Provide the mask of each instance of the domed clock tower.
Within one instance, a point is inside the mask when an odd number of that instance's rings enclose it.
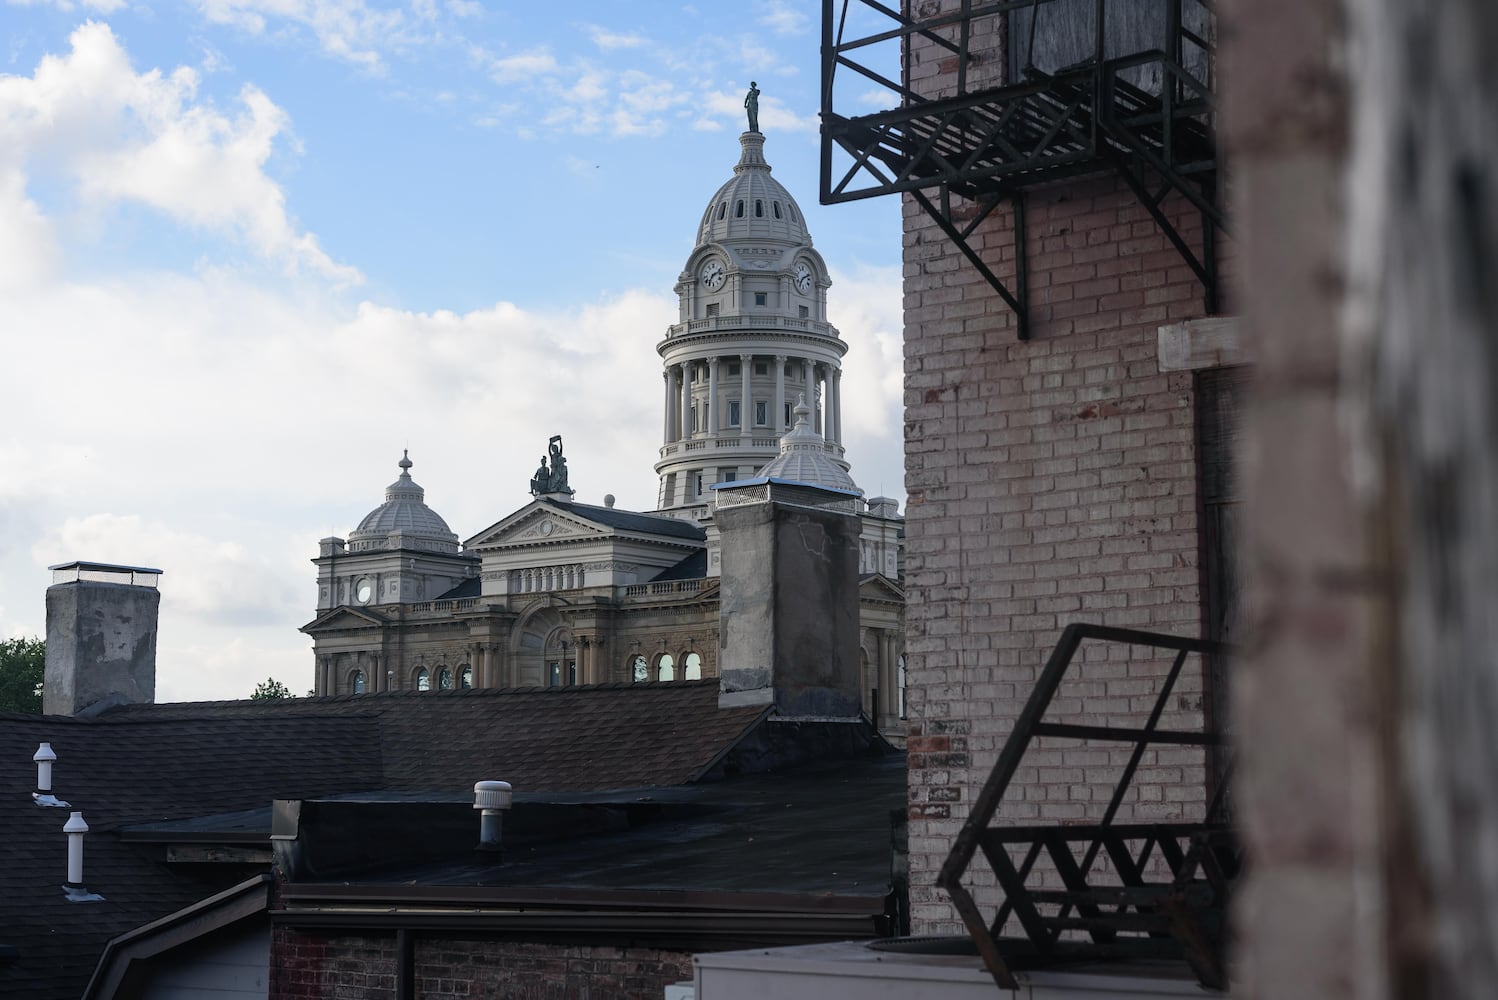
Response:
[[[740,135],[741,155],[732,178],[719,188],[704,211],[694,247],[676,286],[681,313],[657,348],[664,364],[664,439],[655,468],[660,478],[659,510],[692,518],[706,513],[713,484],[749,478],[779,454],[780,437],[795,424],[794,406],[802,395],[808,403],[810,427],[822,435],[829,458],[846,470],[840,415],[841,359],[848,348],[826,318],[827,267],[814,247],[798,204],[772,174],[763,154],[764,136],[756,130]]]

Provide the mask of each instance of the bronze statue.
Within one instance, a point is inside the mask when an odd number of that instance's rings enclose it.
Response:
[[[548,470],[548,456],[542,456],[540,464],[530,483],[530,489],[533,495],[542,495],[560,493],[571,495],[576,492],[568,486],[568,473],[560,435],[555,435],[550,438],[548,449],[551,466]]]
[[[758,121],[759,99],[759,92],[755,81],[751,81],[750,89],[744,100],[744,106],[747,112],[749,132],[759,132]]]

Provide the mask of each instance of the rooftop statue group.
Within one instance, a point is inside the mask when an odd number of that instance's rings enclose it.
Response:
[[[542,456],[540,465],[530,483],[531,493],[537,496],[558,493],[570,495],[576,492],[569,487],[566,460],[563,454],[561,435],[553,435],[549,441],[550,468],[548,468],[548,456]]]

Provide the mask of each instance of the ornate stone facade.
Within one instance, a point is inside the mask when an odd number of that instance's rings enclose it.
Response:
[[[800,483],[841,491],[840,506],[859,516],[859,647],[863,707],[892,738],[903,739],[903,519],[890,498],[864,499],[853,482],[841,443],[840,360],[847,348],[825,317],[828,275],[794,199],[769,174],[760,133],[744,133],[736,173],[712,198],[677,288],[682,314],[659,346],[666,381],[665,438],[655,469],[661,480],[660,510],[644,513],[578,503],[554,485],[560,442],[554,438],[544,491],[533,478],[534,500],[461,543],[426,502],[403,456],[401,476],[348,540],[324,538],[318,558],[318,617],[302,629],[313,638],[317,694],[453,688],[663,682],[719,676],[721,546],[713,515],[714,485],[763,477],[794,493]]]

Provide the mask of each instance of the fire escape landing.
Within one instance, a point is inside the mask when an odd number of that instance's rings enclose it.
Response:
[[[873,0],[823,0],[821,201],[826,205],[894,193],[909,193],[1016,314],[1019,339],[1029,339],[1024,194],[1029,187],[1085,174],[1113,173],[1122,179],[1202,284],[1206,313],[1217,312],[1216,230],[1225,228],[1218,199],[1217,101],[1212,89],[1214,16],[1210,0],[962,0],[943,14],[939,3],[920,3],[914,17]],[[1003,203],[1012,207],[1015,267],[1011,282],[1002,281],[969,241],[979,226]],[[955,67],[955,87],[935,97],[924,96],[911,86],[912,45],[929,57],[938,56]],[[998,86],[969,85],[976,77],[997,75],[981,65],[972,40],[985,38],[985,59],[994,45],[985,37],[999,22],[1007,27],[1011,53],[1005,77],[1018,81]],[[885,89],[894,108],[870,114],[844,115],[833,105],[847,98],[838,76]],[[1201,246],[1191,246],[1161,206],[1172,192],[1185,198],[1202,218]],[[899,45],[899,82],[890,78],[884,53]]]

